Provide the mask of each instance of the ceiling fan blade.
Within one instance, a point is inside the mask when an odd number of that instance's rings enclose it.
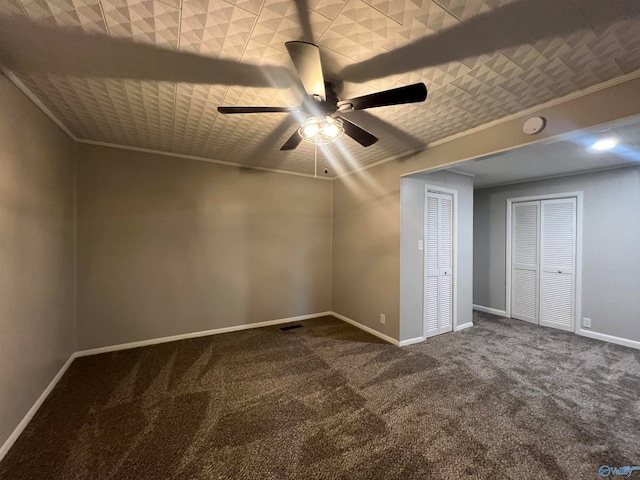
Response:
[[[359,83],[396,74],[403,73],[486,54],[552,37],[561,36],[583,29],[607,25],[616,21],[640,16],[640,3],[636,0],[518,0],[470,18],[447,29],[425,36],[397,49],[375,56],[362,62],[345,67],[340,76],[348,81]]]
[[[395,125],[365,110],[350,112],[343,112],[343,115],[356,122],[364,128],[375,131],[385,132],[389,133],[403,144],[407,149],[416,150],[422,150],[427,146],[423,141],[407,132]]]
[[[326,99],[324,79],[321,62],[319,47],[312,43],[297,41],[293,41],[284,43],[287,49],[307,95],[315,96],[319,96],[322,100]]]
[[[410,103],[421,102],[425,100],[427,96],[427,89],[424,83],[417,83],[412,85],[397,88],[379,92],[338,102],[338,108],[350,105],[353,110],[361,110],[371,108]]]
[[[290,88],[298,83],[288,68],[274,65],[256,65],[173,50],[120,38],[109,37],[105,34],[88,33],[79,28],[61,27],[39,23],[20,15],[8,16],[0,15],[0,64],[13,71],[28,73],[36,72],[75,76],[88,76],[143,80],[263,87]]]
[[[292,112],[300,111],[298,107],[280,107],[258,106],[219,106],[217,109],[219,113],[226,114],[239,114],[262,113]]]
[[[368,147],[376,143],[379,139],[373,135],[340,115],[339,118],[343,121],[343,125],[346,136],[347,135],[364,147]]]
[[[292,150],[298,147],[302,140],[302,138],[298,132],[297,128],[292,135],[284,144],[284,145],[279,149],[283,151]]]

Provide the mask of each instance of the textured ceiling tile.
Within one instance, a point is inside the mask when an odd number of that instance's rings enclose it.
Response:
[[[400,25],[385,15],[360,0],[349,0],[346,6],[326,31],[320,38],[320,44],[340,53],[356,61],[361,61],[384,51],[382,44],[386,43],[387,39],[394,36]]]
[[[389,50],[397,48],[430,34],[434,34],[444,29],[451,27],[460,23],[457,19],[435,2],[431,2],[425,1],[421,8],[408,10],[405,15],[402,27],[395,30],[394,35],[387,35],[387,41],[383,42],[384,46]],[[408,2],[413,5],[411,1]]]
[[[180,38],[180,49],[212,56],[239,59],[243,52],[256,20],[256,15],[222,0],[184,0],[182,10]]]
[[[86,32],[106,33],[106,25],[103,18],[100,4],[98,0],[23,0],[22,5],[26,13],[34,20],[40,20],[66,27],[82,27]]]
[[[232,4],[244,9],[256,15],[259,13],[262,6],[265,0],[227,0]]]
[[[145,148],[149,148],[161,150],[166,150],[170,148],[173,135],[175,116],[174,112],[175,104],[175,95],[176,85],[166,82],[142,82],[134,80],[124,80],[124,86],[129,104],[133,113],[135,123],[141,125],[141,130],[150,132],[145,137]]]
[[[525,70],[504,55],[499,55],[471,70],[466,74],[451,81],[455,85],[469,92],[474,94],[487,89],[515,75],[519,75]]]
[[[288,41],[302,38],[302,30],[297,10],[295,3],[290,0],[266,0],[261,10],[255,27],[251,36],[251,38],[262,43],[285,51],[284,43]],[[312,10],[309,15],[310,24],[315,38],[320,38],[330,24],[330,20]]]
[[[483,0],[434,0],[449,12],[462,21],[478,14],[488,12],[491,8]]]
[[[508,48],[503,51],[503,54],[513,61],[521,67],[526,70],[534,68],[539,65],[544,63],[548,60],[542,54],[531,45],[526,44],[519,46]]]
[[[24,15],[25,12],[21,5],[20,0],[4,0],[0,2],[0,14],[5,15]]]
[[[309,0],[309,7],[316,12],[321,14],[330,19],[335,19],[345,5],[347,0]]]
[[[101,0],[104,15],[111,35],[120,37],[129,38],[140,42],[149,43],[177,50],[180,13],[179,9],[155,0]]]
[[[636,18],[598,27],[586,25],[578,3],[565,2],[557,11],[543,12],[547,15],[561,15],[575,26],[574,31],[536,42],[459,58],[455,61],[355,83],[342,75],[344,68],[458,24],[478,15],[485,15],[513,0],[309,0],[310,18],[316,42],[320,44],[325,79],[335,83],[336,92],[344,99],[423,81],[429,90],[427,102],[373,109],[355,119],[381,139],[374,147],[363,148],[347,136],[327,148],[318,149],[318,171],[328,165],[332,175],[376,162],[414,148],[540,104],[640,68],[640,20]],[[289,89],[199,85],[120,79],[20,73],[19,78],[77,138],[109,142],[309,174],[314,173],[314,147],[303,142],[296,150],[285,152],[278,150],[296,129],[300,120],[288,114],[242,115],[222,115],[217,112],[217,105],[299,105],[302,93],[297,87]],[[0,0],[0,13],[25,14],[38,21],[52,25],[76,27],[159,46],[260,65],[281,66],[294,71],[283,42],[301,38],[302,32],[294,0],[103,0],[102,4],[95,0]],[[26,31],[26,40],[47,43],[47,38],[31,39]]]
[[[399,23],[403,24],[405,20],[405,15],[408,16],[412,13],[420,10],[422,7],[412,0],[364,0],[369,4],[375,8]],[[424,3],[428,4],[430,0],[425,0]]]

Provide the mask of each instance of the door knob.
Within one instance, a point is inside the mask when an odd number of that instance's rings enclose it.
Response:
[[[562,272],[562,270],[558,270],[558,273],[561,274]]]

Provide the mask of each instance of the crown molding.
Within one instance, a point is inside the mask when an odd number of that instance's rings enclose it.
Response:
[[[527,109],[452,135],[427,144],[424,148],[414,149],[390,156],[362,167],[330,177],[323,177],[277,169],[272,169],[196,156],[130,146],[108,142],[104,142],[78,138],[64,125],[12,71],[2,69],[2,72],[51,120],[66,134],[77,143],[115,148],[159,155],[189,159],[223,165],[298,176],[331,181],[355,174],[359,172],[415,154],[433,147],[453,141],[488,129],[501,124],[536,113],[635,79],[640,78],[640,70],[623,75]],[[548,140],[549,138],[531,141],[530,144]],[[494,154],[500,152],[490,152]]]
[[[436,146],[451,142],[464,137],[486,130],[498,125],[517,119],[531,115],[539,112],[571,101],[627,82],[635,79],[640,78],[640,70],[635,71],[615,78],[549,101],[527,109],[478,126],[429,143],[423,148],[388,157],[384,159],[362,167],[334,176],[333,180],[345,177],[417,153],[427,150]],[[549,136],[538,140],[534,140],[526,144],[528,145],[550,140]],[[492,155],[506,150],[504,149],[494,152],[481,155],[483,156]],[[418,172],[411,172],[401,175],[404,177]],[[464,160],[469,160],[477,157],[472,157]]]
[[[38,98],[11,70],[1,69],[2,73],[34,104],[71,139],[77,142],[78,138],[67,128],[61,120],[52,113],[50,109],[43,104]]]
[[[114,143],[81,139],[75,141],[81,144],[105,147],[138,152],[143,153],[200,161],[239,168],[256,170],[260,171],[298,176],[319,180],[330,181],[333,179],[329,177],[313,176],[315,175],[277,169],[273,169],[262,167],[252,166],[244,164],[213,159],[205,157],[163,151],[132,146],[123,145]]]

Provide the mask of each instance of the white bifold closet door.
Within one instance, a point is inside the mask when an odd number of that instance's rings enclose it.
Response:
[[[538,324],[538,307],[539,259],[540,201],[513,203],[512,220],[513,229],[512,240],[512,298],[511,317]]]
[[[452,331],[453,327],[453,216],[453,195],[443,193],[435,193],[430,191],[426,193],[425,206],[425,252],[424,256],[425,286],[424,310],[425,334],[428,337]]]
[[[570,331],[574,330],[575,312],[576,241],[576,198],[566,198],[514,203],[512,210],[512,228],[511,317],[542,325]]]
[[[540,325],[547,326],[569,331],[574,331],[575,307],[576,247],[576,199],[571,197],[566,199],[546,200],[541,202],[541,267],[540,290]]]

